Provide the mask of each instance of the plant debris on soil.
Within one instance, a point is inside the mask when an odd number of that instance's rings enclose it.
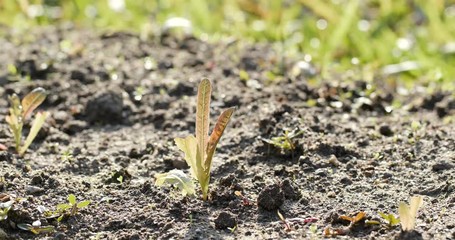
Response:
[[[360,79],[345,81],[340,77],[313,84],[309,82],[316,70],[290,71],[301,60],[283,58],[269,46],[226,42],[211,44],[192,37],[180,38],[165,36],[144,40],[133,34],[121,32],[102,34],[87,30],[48,27],[34,30],[26,35],[7,34],[0,39],[0,109],[3,116],[8,114],[8,95],[15,93],[22,97],[39,86],[50,93],[40,108],[52,113],[28,151],[21,158],[14,152],[12,136],[5,121],[0,126],[0,143],[10,148],[0,153],[0,214],[12,203],[4,217],[0,218],[0,239],[281,239],[307,239],[324,237],[324,229],[349,229],[341,239],[455,239],[455,128],[453,120],[455,109],[455,94],[441,90],[429,92],[410,89],[405,95]],[[213,86],[211,113],[212,124],[222,110],[232,106],[237,108],[218,146],[213,162],[209,201],[202,201],[198,190],[196,198],[183,196],[175,189],[154,187],[154,175],[174,169],[189,171],[182,154],[174,144],[173,138],[195,132],[196,87],[203,76],[211,79]],[[424,205],[418,212],[415,232],[401,232],[400,225],[365,224],[369,221],[381,221],[380,212],[398,215],[398,204],[414,195],[423,195]],[[60,219],[54,214],[59,204],[67,203],[69,194],[90,204]],[[270,80],[270,73],[276,72],[277,66],[284,66],[284,76]],[[361,213],[366,214],[357,222],[344,221]],[[273,139],[281,139],[279,144],[271,144]],[[300,134],[289,137],[291,132]]]

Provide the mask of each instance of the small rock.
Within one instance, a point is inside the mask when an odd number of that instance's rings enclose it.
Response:
[[[451,164],[446,162],[440,162],[442,163],[437,163],[432,166],[432,170],[438,172],[436,171],[441,171],[448,170],[454,168],[454,165]]]
[[[71,116],[67,113],[69,112],[63,111],[58,111],[51,115],[57,124],[63,124],[67,122],[70,118]]]
[[[31,195],[33,194],[40,193],[44,192],[44,189],[39,187],[28,185],[25,189],[27,194],[31,194]]]
[[[327,197],[331,198],[335,198],[337,194],[333,191],[331,191],[327,193]]]
[[[187,169],[189,167],[185,160],[178,158],[174,159],[172,159],[171,162],[172,166],[177,169]]]
[[[216,218],[214,222],[215,222],[215,228],[220,229],[234,228],[237,224],[237,222],[236,218],[232,213],[224,211],[225,212],[221,212]]]
[[[340,184],[341,183],[344,185],[350,185],[354,182],[348,177],[344,177],[340,180]]]
[[[278,184],[274,184],[266,187],[259,193],[257,200],[258,206],[270,211],[278,209],[283,203],[285,198],[285,195],[281,188],[282,187]]]
[[[391,126],[385,125],[381,125],[379,129],[380,134],[384,136],[390,137],[394,135],[394,133],[390,127]]]

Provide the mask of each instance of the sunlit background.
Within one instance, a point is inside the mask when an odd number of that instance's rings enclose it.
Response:
[[[19,32],[41,25],[60,25],[70,22],[79,27],[92,28],[104,30],[124,30],[137,32],[141,36],[151,36],[158,35],[166,25],[186,27],[196,36],[208,41],[218,41],[228,38],[233,38],[253,42],[271,42],[282,56],[303,60],[316,67],[322,78],[328,78],[334,73],[362,79],[369,81],[379,78],[392,84],[410,85],[417,82],[430,87],[435,85],[448,87],[452,89],[455,81],[455,2],[440,0],[413,0],[406,1],[384,0],[192,0],[40,0],[10,0],[0,2],[0,23],[5,26],[3,30]]]

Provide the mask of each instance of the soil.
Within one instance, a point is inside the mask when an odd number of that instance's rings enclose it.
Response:
[[[15,154],[11,134],[6,123],[0,125],[0,142],[10,148],[0,153],[0,203],[15,200],[5,219],[0,222],[0,239],[311,239],[322,238],[325,228],[345,235],[335,236],[344,239],[455,239],[455,127],[453,122],[455,103],[454,94],[442,90],[424,91],[417,87],[406,94],[398,94],[389,87],[364,81],[360,77],[344,82],[341,74],[327,81],[315,84],[310,81],[317,72],[310,64],[296,64],[299,59],[284,58],[269,45],[228,41],[212,44],[191,37],[179,38],[164,36],[143,40],[137,35],[123,32],[103,33],[66,27],[36,29],[24,34],[6,33],[0,40],[0,115],[8,114],[8,95],[15,92],[22,96],[37,87],[44,87],[50,93],[40,110],[50,111],[51,116],[24,157]],[[221,110],[233,106],[237,108],[218,146],[213,163],[209,201],[202,201],[199,192],[197,198],[184,197],[175,189],[154,187],[154,175],[176,168],[188,171],[182,155],[172,139],[194,133],[197,84],[203,76],[210,78],[213,85],[211,113],[212,125]],[[424,196],[424,204],[418,214],[415,231],[402,233],[399,225],[388,228],[378,212],[392,213],[398,217],[398,204],[414,195]],[[65,216],[59,223],[56,216],[45,215],[45,211],[55,211],[58,204],[66,203],[69,194],[74,194],[78,201],[91,200],[90,204],[72,216]],[[266,141],[284,134],[284,130],[299,132],[290,140],[293,150],[281,149]],[[18,228],[17,224],[26,223],[31,224],[38,220],[45,226],[55,226],[55,232],[35,234]],[[349,224],[340,215],[354,216],[363,210],[368,221],[379,220],[381,225],[371,225],[362,220],[345,231]],[[271,81],[270,74],[281,69],[287,74]],[[248,72],[248,80],[241,79],[242,71]],[[288,226],[279,218],[277,210],[283,215]]]

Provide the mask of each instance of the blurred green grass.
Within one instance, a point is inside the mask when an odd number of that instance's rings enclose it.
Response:
[[[101,0],[97,1],[83,0],[18,0],[16,1],[0,1],[0,23],[19,31],[23,31],[38,25],[56,24],[69,21],[79,26],[117,30],[131,30],[141,33],[157,33],[168,18],[175,17],[182,17],[191,21],[195,35],[202,38],[216,41],[226,37],[232,37],[255,42],[270,42],[276,45],[283,55],[300,58],[313,64],[322,71],[321,77],[327,79],[335,75],[345,75],[352,78],[372,81],[379,79],[393,86],[398,85],[411,86],[417,83],[427,85],[430,89],[441,86],[449,90],[455,90],[455,2],[439,0],[411,0],[405,1],[383,0],[228,0]]]

